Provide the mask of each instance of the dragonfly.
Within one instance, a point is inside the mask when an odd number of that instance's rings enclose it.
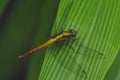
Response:
[[[39,46],[35,48],[34,48],[31,50],[19,56],[20,59],[25,57],[35,52],[45,48],[55,43],[61,42],[62,41],[66,41],[70,39],[71,37],[75,37],[76,33],[74,30],[69,30],[71,31],[65,31],[67,32],[63,31],[65,32],[61,32],[57,34],[52,38],[47,41]]]
[[[37,51],[41,50],[48,47],[53,44],[56,44],[57,43],[71,40],[71,38],[76,38],[76,36],[77,34],[75,29],[71,29],[67,31],[63,31],[63,30],[59,32],[54,36],[44,43],[35,48],[34,48],[23,54],[19,56],[20,59],[25,57],[36,52]],[[73,55],[66,54],[66,57],[65,57],[67,61],[65,62],[70,62],[67,64],[69,65],[65,64],[64,63],[65,61],[61,59],[58,59],[58,63],[62,65],[60,66],[62,66],[72,72],[76,74],[77,75],[79,73],[83,74],[81,73],[83,73],[85,80],[87,79],[87,71],[85,71],[81,64],[78,62],[76,62],[78,61],[71,56]],[[68,16],[68,14],[71,8],[73,3],[72,2],[67,6],[66,7],[66,8],[63,14],[61,15],[64,15],[60,17],[62,17],[59,23],[58,22],[59,27],[62,26],[62,29],[64,25],[65,27],[66,20]],[[101,53],[92,49],[88,48],[84,46],[81,46],[82,50],[86,51],[87,52],[92,51],[101,55],[102,55]],[[75,70],[76,69],[78,70]]]
[[[68,41],[71,37],[75,37],[76,35],[76,33],[74,29],[70,29],[69,31],[62,31],[57,33],[59,34],[57,34],[50,39],[44,43],[35,48],[34,48],[23,54],[19,56],[19,59],[23,58],[35,52],[43,49],[46,48],[51,45],[58,42]],[[73,3],[74,2],[70,2],[70,4],[68,4],[65,10],[67,11],[64,13],[63,12],[63,16],[61,17],[63,17],[61,21],[60,20],[61,24],[62,24],[64,25],[58,25],[60,26],[64,26],[65,21],[64,23],[64,18],[68,17],[67,16],[67,12],[69,12]]]

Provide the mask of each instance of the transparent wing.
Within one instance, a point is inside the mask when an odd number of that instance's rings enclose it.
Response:
[[[98,51],[91,49],[82,45],[78,48],[80,50],[77,50],[77,54],[74,54],[74,51],[69,49],[66,54],[64,54],[64,50],[62,54],[60,53],[59,53],[55,55],[56,59],[57,61],[58,59],[58,64],[59,64],[66,69],[77,76],[78,74],[82,79],[86,80],[87,78],[88,71],[86,67],[85,69],[85,66],[84,66],[87,61],[90,61],[89,58],[91,56],[97,60],[97,58],[99,58],[103,57],[103,54]],[[91,62],[92,64],[92,61]]]

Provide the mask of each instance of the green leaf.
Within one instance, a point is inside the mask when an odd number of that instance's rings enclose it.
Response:
[[[0,61],[0,80],[38,80],[85,80],[119,80],[120,69],[118,63],[119,65],[120,41],[120,0],[109,1],[111,0],[60,0],[59,8],[57,7],[59,2],[58,0],[9,0],[11,1],[5,0],[1,0],[0,3],[0,42],[0,54],[1,52]],[[72,28],[76,33],[75,40],[71,39],[68,41],[55,44],[51,46],[46,50],[46,49],[39,51],[32,55],[26,58],[19,60],[18,57],[21,54],[36,46],[37,46],[50,39],[50,32],[52,37],[62,31],[67,31],[71,30]],[[57,15],[55,19],[54,18],[56,14],[57,9]],[[45,59],[43,58],[45,54]],[[53,24],[54,21],[54,26]]]
[[[106,75],[104,80],[120,80],[120,63],[119,65],[120,59],[120,49],[118,53],[118,54],[115,59],[112,65]]]
[[[76,39],[73,43],[66,41],[66,42],[59,45],[53,45],[53,47],[49,47],[47,50],[41,72],[40,73],[39,80],[103,80],[107,72],[110,68],[111,65],[115,59],[118,53],[120,46],[120,23],[119,25],[120,18],[119,9],[120,5],[120,1],[116,0],[115,1],[105,0],[98,0],[100,1],[94,0],[61,0],[56,18],[53,28],[52,35],[56,33],[58,33],[63,30],[65,31],[69,31],[71,29],[75,30],[77,35],[76,34]],[[70,47],[69,43],[73,46],[73,51]]]

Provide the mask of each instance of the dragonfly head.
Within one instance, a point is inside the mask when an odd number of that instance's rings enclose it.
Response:
[[[75,37],[76,36],[76,32],[73,30],[68,31],[70,32],[72,37]]]

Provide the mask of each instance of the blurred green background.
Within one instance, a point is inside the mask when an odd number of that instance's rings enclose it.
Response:
[[[42,50],[40,53],[42,54],[35,54],[20,60],[18,57],[21,54],[36,46],[37,46],[49,38],[54,19],[55,18],[59,2],[59,0],[33,0],[0,0],[0,80],[37,80],[39,74],[39,70],[41,67],[42,62],[43,62],[45,50]],[[35,70],[32,71],[32,68],[33,69]],[[29,72],[30,69],[31,71]],[[39,34],[41,35],[38,35]]]

